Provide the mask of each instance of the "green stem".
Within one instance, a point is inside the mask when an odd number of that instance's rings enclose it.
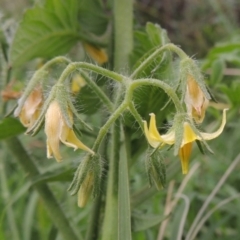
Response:
[[[149,78],[151,79],[141,79],[133,81],[130,85],[126,94],[126,101],[129,105],[131,103],[132,99],[133,92],[136,88],[144,85],[155,86],[160,88],[164,90],[170,97],[175,105],[176,109],[179,113],[184,113],[184,109],[180,101],[173,88],[167,84],[157,79],[153,79]]]
[[[126,102],[123,102],[115,111],[109,118],[105,124],[101,128],[98,135],[96,140],[95,141],[94,145],[92,149],[93,151],[97,152],[98,149],[103,139],[107,133],[110,127],[122,113],[126,110],[127,106],[128,106]]]
[[[80,73],[87,83],[100,99],[107,107],[109,111],[109,112],[113,112],[114,107],[112,103],[108,97],[95,82],[91,79],[82,71],[80,71]]]
[[[128,164],[130,161],[130,153],[128,148],[128,144],[130,144],[126,138],[126,134],[122,130],[123,136],[123,145],[121,149],[121,157],[119,160],[119,168],[118,172],[119,176],[118,183],[119,181],[118,192],[118,213],[119,223],[118,232],[118,240],[126,240],[126,239],[130,240],[132,239],[131,234],[131,213],[130,200],[130,196],[129,191],[130,193],[129,184],[129,175]]]
[[[133,18],[134,20],[133,13],[133,0],[114,0],[114,40],[115,38],[114,45],[114,69],[119,72],[127,69],[129,65],[129,56],[132,50],[133,46]]]
[[[187,54],[178,47],[175,45],[171,43],[164,45],[157,49],[148,57],[147,57],[131,75],[130,78],[133,79],[137,77],[139,73],[143,71],[156,57],[164,51],[166,50],[170,50],[170,51],[174,52],[182,59],[188,58]]]
[[[128,107],[130,112],[137,121],[143,132],[144,132],[143,121],[140,114],[138,112],[134,105],[135,104],[131,101],[130,103],[129,101],[129,105]]]
[[[63,63],[67,64],[71,62],[69,59],[59,56],[61,57],[56,57],[52,59],[45,64],[39,69],[35,72],[24,91],[23,95],[22,96],[19,100],[17,109],[15,111],[15,115],[18,116],[26,100],[32,91],[38,83],[39,83],[46,79],[45,78],[46,70],[56,64],[60,64]]]
[[[90,219],[88,223],[88,227],[86,236],[85,240],[91,240],[98,239],[99,227],[99,219],[101,207],[101,194],[100,192],[96,199],[94,199],[94,202],[92,207],[92,211],[90,217]]]
[[[59,83],[63,83],[68,77],[70,74],[77,70],[81,70],[84,69],[95,72],[99,74],[114,80],[118,82],[122,82],[125,77],[124,76],[109,70],[93,64],[84,62],[72,62],[65,68],[60,77],[58,81]]]
[[[102,199],[103,191],[99,191],[99,194],[94,201],[92,209],[90,218],[88,224],[87,232],[85,240],[95,240],[100,239],[99,235],[101,235],[99,233],[101,229],[99,224],[101,216],[102,211]],[[105,138],[104,142],[103,142],[100,154],[103,156],[107,156],[108,146],[108,138]],[[106,175],[102,174],[100,185],[100,189],[104,189],[106,180]],[[103,164],[103,169],[106,169],[107,165],[107,161],[104,161]]]
[[[119,157],[120,135],[120,121],[116,121],[115,125],[113,126],[112,139],[111,155],[109,163],[108,179],[107,183],[107,187],[106,202],[104,220],[103,225],[102,236],[102,240],[108,239],[111,240],[117,240],[118,238],[118,179]]]
[[[64,239],[79,240],[77,236],[71,227],[69,223],[69,219],[67,219],[48,186],[44,183],[38,183],[32,186],[38,193],[42,199],[47,211],[53,222],[61,233]],[[25,170],[26,174],[31,181],[38,175],[40,174],[36,166],[18,139],[14,137],[15,138],[10,138],[6,140],[6,144],[11,153],[23,168]]]

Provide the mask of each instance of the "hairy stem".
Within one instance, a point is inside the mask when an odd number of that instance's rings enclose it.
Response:
[[[122,113],[126,110],[127,106],[127,105],[124,101],[109,118],[106,123],[102,126],[100,130],[96,140],[92,149],[93,151],[97,152],[98,149],[103,139],[107,133],[110,127]]]
[[[129,56],[133,47],[133,0],[114,0],[114,39],[115,39],[114,44],[114,69],[119,72],[124,71],[125,73],[127,68],[128,70]]]
[[[95,72],[101,75],[109,78],[118,82],[122,82],[125,77],[124,76],[117,73],[101,67],[90,63],[82,62],[72,62],[65,68],[60,77],[58,81],[60,83],[64,82],[69,76],[72,73],[77,70],[81,70],[86,69],[86,70]]]
[[[154,51],[151,55],[147,57],[131,75],[130,78],[133,79],[137,77],[139,73],[143,71],[156,57],[164,51],[168,50],[176,53],[181,59],[188,58],[188,57],[185,52],[180,49],[180,48],[175,45],[171,43],[165,45],[160,47]]]
[[[139,79],[134,81],[129,85],[128,91],[126,95],[126,100],[128,103],[131,102],[133,93],[134,90],[138,87],[145,85],[155,86],[160,88],[164,90],[169,96],[172,100],[175,105],[176,109],[179,113],[184,113],[184,109],[180,101],[173,88],[169,85],[157,79]]]
[[[106,106],[108,108],[109,112],[113,112],[113,108],[114,108],[112,103],[108,97],[95,82],[91,79],[82,71],[80,71],[80,73],[87,83],[100,99]]]
[[[106,202],[104,219],[102,233],[102,240],[109,239],[109,240],[113,240],[118,239],[118,177],[119,159],[119,155],[120,133],[120,121],[116,121],[115,125],[113,126],[112,137],[111,156],[110,156],[108,176],[107,183],[107,187]]]

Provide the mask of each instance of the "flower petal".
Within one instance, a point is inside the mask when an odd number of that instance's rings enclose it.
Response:
[[[200,140],[201,138],[197,135],[195,133],[192,129],[189,123],[188,122],[184,122],[184,132],[183,139],[181,147],[182,147],[186,144],[190,143],[196,140]]]
[[[163,140],[157,129],[156,124],[156,118],[154,113],[150,113],[149,115],[150,115],[149,132],[149,134],[150,134],[152,138],[154,138],[158,141],[163,141]]]
[[[202,133],[201,131],[200,135],[201,134],[202,139],[207,140],[211,140],[219,136],[222,132],[226,123],[226,111],[229,109],[224,109],[223,111],[223,115],[222,122],[218,130],[213,133]],[[201,138],[199,139],[200,141],[201,139]]]
[[[182,146],[179,151],[179,156],[181,161],[182,171],[183,174],[187,174],[188,173],[189,165],[189,161],[192,149],[192,142],[190,142]]]
[[[87,151],[92,154],[95,154],[92,150],[82,143],[76,136],[72,129],[71,128],[66,139],[62,139],[60,135],[60,138],[61,142],[70,147],[74,148],[74,150],[78,150],[76,149],[79,148],[83,150]]]
[[[49,152],[47,153],[51,153],[52,152],[57,161],[61,161],[62,157],[61,157],[59,149],[59,134],[60,134],[63,123],[62,121],[63,121],[61,114],[60,108],[57,102],[58,101],[55,101],[51,103],[46,113],[45,118],[45,132],[47,136],[47,148]]]
[[[160,135],[157,129],[156,124],[156,118],[154,113],[150,113],[150,118],[149,133],[151,137],[156,139],[158,141],[162,142],[162,144],[167,144],[171,145],[174,144],[175,140],[175,135],[174,131],[169,131],[169,133],[162,135]]]
[[[154,148],[160,147],[159,146],[161,143],[161,141],[153,137],[152,134],[149,133],[149,128],[148,130],[147,122],[145,121],[143,121],[144,125],[144,129],[145,135],[149,144]]]

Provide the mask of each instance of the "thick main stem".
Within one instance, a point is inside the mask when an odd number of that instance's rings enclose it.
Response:
[[[77,240],[79,239],[71,227],[68,220],[57,202],[53,194],[49,188],[46,183],[38,183],[32,186],[37,191],[41,198],[47,210],[47,211],[53,222],[61,233],[65,240],[66,239]],[[11,153],[23,168],[30,181],[40,173],[34,163],[23,147],[18,139],[15,137],[11,138],[5,140],[6,144],[9,149]]]
[[[114,40],[115,38],[114,45],[114,69],[119,72],[123,71],[125,72],[129,67],[128,62],[129,64],[129,56],[132,50],[133,46],[133,0],[114,0]]]
[[[111,155],[109,163],[108,179],[107,184],[107,190],[106,199],[105,214],[104,218],[102,236],[102,240],[108,239],[111,240],[117,240],[118,238],[118,178],[119,158],[119,154],[120,132],[120,125],[119,121],[116,121],[115,125],[113,127],[112,138]]]

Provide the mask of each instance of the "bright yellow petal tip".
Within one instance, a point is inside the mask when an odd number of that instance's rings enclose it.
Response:
[[[180,162],[181,160],[182,172],[183,174],[187,174],[188,172],[189,166],[189,162],[192,149],[192,142],[190,142],[184,145],[184,146],[180,148],[179,152]]]

